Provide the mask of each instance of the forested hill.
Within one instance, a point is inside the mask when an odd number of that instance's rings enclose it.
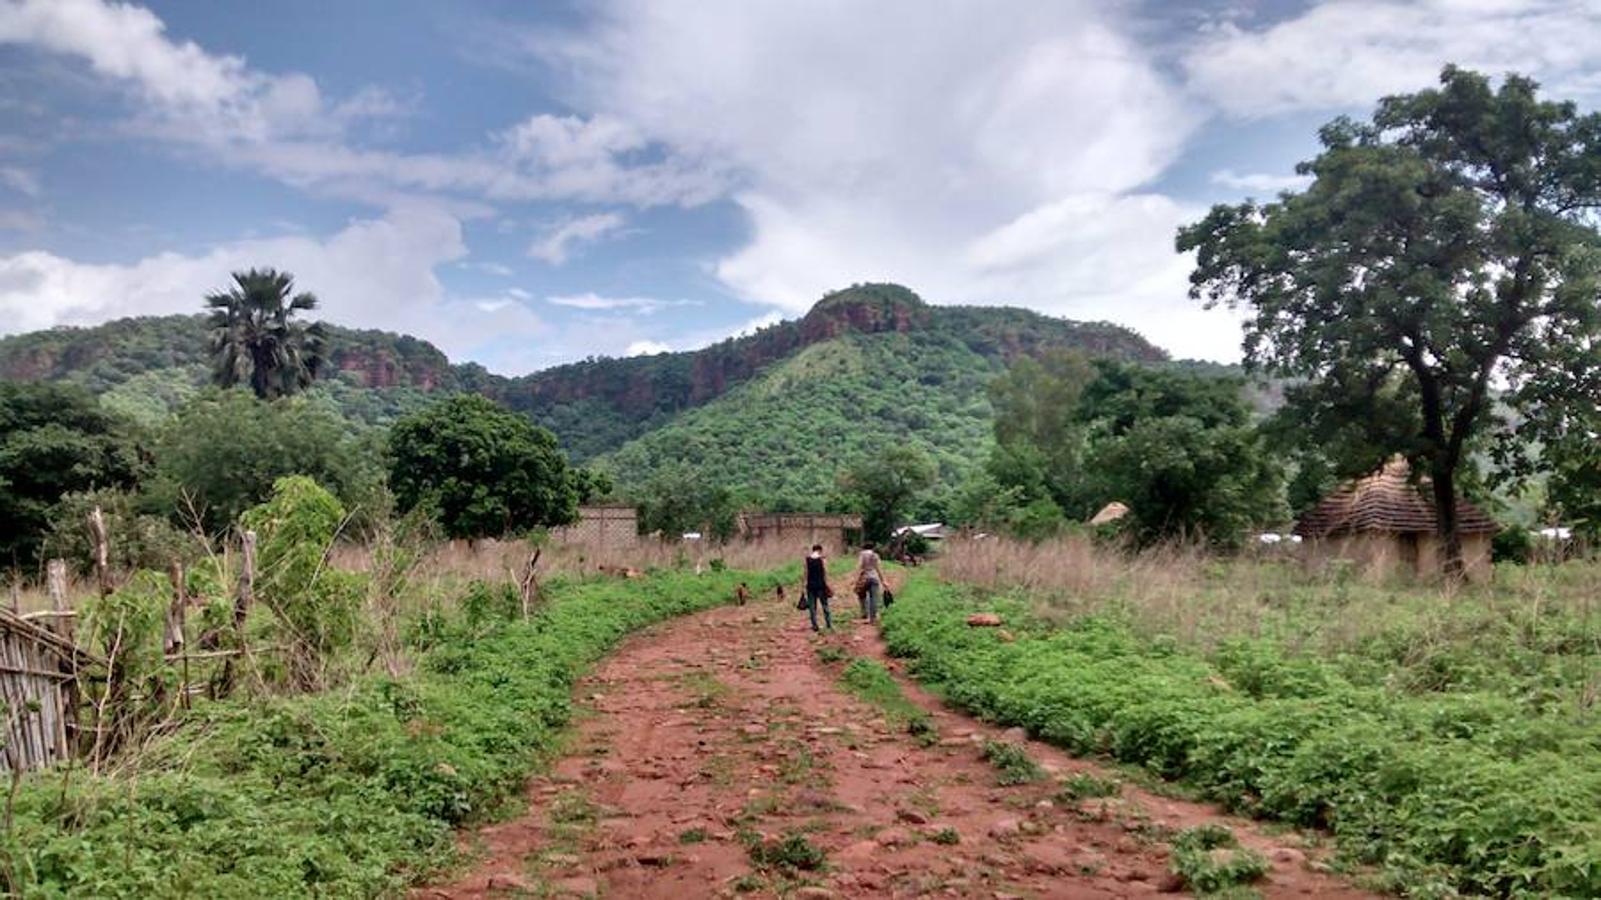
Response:
[[[947,348],[962,348],[962,358],[983,362],[982,368],[1046,349],[1076,347],[1097,355],[1158,362],[1167,355],[1128,329],[1105,323],[1072,322],[1014,308],[930,306],[908,289],[895,285],[860,285],[826,296],[805,316],[699,350],[620,359],[597,358],[511,379],[493,374],[474,364],[452,364],[438,348],[421,339],[379,331],[330,327],[331,370],[316,391],[352,418],[374,424],[416,407],[435,391],[467,390],[485,394],[550,426],[578,460],[616,450],[688,411],[709,403],[805,349],[849,335],[913,334]],[[124,319],[89,328],[59,328],[0,339],[0,378],[75,382],[103,395],[109,405],[142,419],[157,419],[204,383],[206,376],[206,327],[203,315]]]
[[[1144,361],[1164,361],[1168,355],[1131,330],[1111,324],[1074,322],[1016,308],[930,306],[904,286],[870,283],[825,296],[807,315],[695,351],[622,359],[599,359],[562,366],[521,378],[500,380],[478,389],[512,408],[527,412],[554,430],[577,458],[586,459],[614,449],[657,428],[684,411],[699,408],[801,350],[849,334],[920,334],[948,338],[986,361],[1003,361],[1053,348],[1080,348],[1092,354]]]

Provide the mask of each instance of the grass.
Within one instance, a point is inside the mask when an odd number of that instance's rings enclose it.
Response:
[[[787,872],[810,872],[822,870],[826,865],[826,854],[799,831],[792,831],[775,840],[763,841],[758,838],[747,840],[747,852],[752,863],[759,869],[776,869]]]
[[[1088,773],[1076,773],[1063,780],[1058,797],[1067,802],[1072,803],[1087,799],[1116,797],[1121,794],[1122,784],[1118,780],[1099,777]]]
[[[1197,588],[1191,612],[1181,612],[1151,586],[1133,587],[1111,574],[1084,575],[1086,595],[1066,598],[1050,589],[974,588],[914,573],[883,633],[893,654],[909,658],[908,670],[962,708],[1079,753],[1132,765],[1241,813],[1331,832],[1342,865],[1372,867],[1387,889],[1499,895],[1601,895],[1601,721],[1595,708],[1601,630],[1577,584],[1597,573],[1594,565],[1508,572],[1491,588],[1467,588],[1447,594],[1427,587],[1298,579],[1273,562],[1231,561],[1170,574],[1171,583]],[[1004,615],[1009,636],[965,625],[976,608]],[[1284,587],[1269,598],[1251,593],[1266,583]],[[1160,573],[1151,560],[1133,560],[1135,571]]]
[[[1046,772],[1028,755],[1025,748],[1017,744],[991,740],[986,740],[983,745],[982,752],[985,759],[990,762],[997,772],[997,784],[1001,786],[1013,786],[1036,782],[1045,779]]]
[[[16,797],[13,826],[0,839],[0,874],[9,893],[26,896],[277,896],[361,897],[399,894],[455,862],[454,829],[492,816],[518,795],[525,778],[555,751],[574,709],[569,695],[578,676],[629,632],[666,618],[724,603],[741,575],[730,573],[550,583],[546,603],[532,619],[484,620],[470,627],[460,615],[442,614],[412,633],[415,668],[404,677],[364,676],[328,693],[204,703],[111,775],[47,772],[25,778]],[[551,811],[579,828],[595,811],[579,798]]]
[[[899,684],[883,665],[873,660],[857,657],[847,665],[841,675],[841,684],[847,691],[880,709],[892,724],[903,728],[923,746],[931,746],[939,741],[937,730],[928,714],[905,696]]]
[[[1232,890],[1261,879],[1270,869],[1266,859],[1254,851],[1240,847],[1232,831],[1222,825],[1208,824],[1181,830],[1172,839],[1172,869],[1190,889],[1201,895],[1213,895]]]

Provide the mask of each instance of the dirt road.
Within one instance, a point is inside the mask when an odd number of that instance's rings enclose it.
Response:
[[[457,884],[418,891],[421,897],[575,896],[677,898],[733,896],[853,897],[1125,897],[1183,890],[1170,871],[1168,839],[1177,828],[1221,822],[1272,862],[1272,871],[1254,887],[1265,896],[1361,897],[1365,894],[1315,870],[1315,855],[1293,834],[1270,837],[1209,807],[1168,799],[1124,785],[1116,797],[1073,800],[1062,791],[1062,781],[1079,772],[1108,777],[1108,772],[1029,741],[1025,749],[1051,777],[1011,787],[998,786],[997,769],[980,751],[984,739],[1022,740],[949,712],[898,676],[908,698],[928,711],[937,734],[916,735],[841,688],[840,673],[852,657],[886,660],[873,627],[840,621],[835,632],[814,638],[803,614],[768,598],[667,623],[629,641],[580,687],[578,699],[584,707],[569,754],[529,787],[529,813],[464,839],[482,854],[480,864]]]

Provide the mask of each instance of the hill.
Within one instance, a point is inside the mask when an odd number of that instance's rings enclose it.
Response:
[[[1112,324],[1073,322],[1015,308],[930,306],[904,286],[867,283],[836,292],[822,299],[807,315],[698,350],[643,357],[590,359],[519,377],[500,377],[475,364],[452,364],[442,351],[422,339],[386,332],[329,326],[330,370],[311,393],[356,422],[379,426],[426,402],[433,392],[464,390],[485,394],[551,428],[579,462],[613,452],[724,396],[803,351],[849,336],[908,335],[919,340],[862,345],[873,360],[852,386],[868,393],[850,395],[866,404],[902,388],[886,373],[931,364],[944,384],[971,386],[963,372],[986,377],[998,363],[1054,347],[1078,347],[1094,354],[1156,362],[1167,355],[1130,330]],[[65,327],[0,338],[0,378],[73,382],[95,391],[111,407],[146,422],[156,422],[206,382],[206,318],[196,315],[123,319],[88,328]],[[938,385],[928,385],[905,396],[942,407],[950,404]],[[619,466],[645,452],[643,448],[618,456]],[[922,354],[904,361],[893,357],[901,351]],[[701,416],[685,427],[705,427]]]
[[[1006,360],[1056,347],[1077,347],[1094,354],[1154,362],[1167,359],[1165,353],[1130,330],[1113,324],[1074,322],[1016,308],[931,306],[907,288],[890,284],[864,284],[827,295],[802,318],[787,321],[694,351],[622,359],[602,358],[561,366],[520,378],[489,380],[477,388],[508,406],[527,413],[556,432],[576,459],[585,460],[611,451],[666,424],[679,414],[705,405],[802,350],[849,334],[921,334],[941,336],[959,343],[986,360]]]

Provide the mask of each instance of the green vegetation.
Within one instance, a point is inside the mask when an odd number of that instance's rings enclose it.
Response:
[[[455,394],[397,422],[389,436],[389,484],[401,513],[419,509],[438,522],[446,535],[461,538],[499,536],[536,528],[568,524],[576,520],[579,484],[550,433],[482,396]]]
[[[1267,860],[1254,851],[1240,847],[1232,831],[1222,825],[1208,824],[1181,830],[1172,840],[1173,870],[1190,889],[1202,895],[1214,894],[1259,880],[1270,869]]]
[[[1088,773],[1076,773],[1063,780],[1059,796],[1068,801],[1073,802],[1089,799],[1115,797],[1121,795],[1122,785],[1118,780],[1099,777]]]
[[[782,838],[770,841],[753,840],[747,841],[747,850],[752,863],[760,869],[776,869],[788,873],[817,871],[826,867],[826,853],[810,842],[803,833],[791,831],[785,834]]]
[[[1500,476],[1526,475],[1537,435],[1548,445],[1592,444],[1601,409],[1593,379],[1601,363],[1601,321],[1594,298],[1601,289],[1601,237],[1594,225],[1600,203],[1601,113],[1579,114],[1574,104],[1540,100],[1533,80],[1512,74],[1493,90],[1489,78],[1448,65],[1437,88],[1383,99],[1368,123],[1340,117],[1320,130],[1321,154],[1298,169],[1314,179],[1307,189],[1270,203],[1215,207],[1204,220],[1181,230],[1177,248],[1198,253],[1191,292],[1199,298],[1246,307],[1246,362],[1281,375],[1315,379],[1303,396],[1333,430],[1383,454],[1362,464],[1368,470],[1398,451],[1430,477],[1447,572],[1461,572],[1463,562],[1455,512],[1459,478],[1474,452],[1494,442]],[[1491,392],[1496,381],[1512,385],[1498,399],[1517,416],[1502,415]]]
[[[308,292],[294,293],[294,276],[271,269],[252,269],[232,274],[234,285],[227,290],[206,296],[213,380],[219,386],[227,389],[246,382],[258,398],[269,400],[295,393],[310,386],[325,362],[326,331],[322,323],[295,321],[295,314],[315,310],[318,299]]]
[[[36,385],[0,382],[0,523],[0,565],[31,565],[52,518],[52,507],[69,493],[129,486],[136,481],[147,466],[143,451],[131,427],[101,409],[88,392],[65,385]]]
[[[190,526],[193,512],[207,531],[216,534],[232,526],[246,509],[266,499],[278,478],[304,474],[332,491],[348,509],[360,513],[364,520],[388,511],[378,450],[370,434],[352,432],[337,415],[304,397],[262,402],[243,390],[207,390],[179,409],[176,415],[158,431],[154,443],[154,473],[142,489],[141,508]]]
[[[206,703],[140,753],[136,774],[49,773],[25,778],[15,800],[13,823],[0,839],[6,892],[26,896],[290,896],[361,897],[395,894],[452,861],[452,827],[491,815],[517,793],[527,773],[552,751],[571,714],[570,689],[580,673],[632,629],[722,602],[742,576],[730,573],[710,576],[664,575],[625,583],[605,581],[548,585],[551,600],[531,620],[487,618],[473,626],[442,603],[409,628],[418,663],[414,674],[400,678],[364,677],[338,690],[318,694]],[[807,862],[804,853],[783,851],[777,861]]]
[[[989,411],[983,388],[997,368],[953,337],[929,333],[864,335],[850,334],[811,346],[716,400],[690,411],[596,462],[610,470],[625,495],[692,460],[698,462],[689,475],[734,490],[738,501],[760,507],[799,511],[824,511],[837,493],[840,468],[878,456],[888,447],[915,449],[932,458],[943,484],[959,483],[987,442]]]
[[[841,508],[861,511],[863,518],[863,538],[869,541],[886,543],[920,496],[937,482],[937,471],[927,454],[915,447],[903,445],[891,445],[873,451],[844,470],[838,477],[839,496],[835,503]]]
[[[1092,362],[1079,354],[1065,352],[1019,362],[991,384],[996,442],[985,469],[959,491],[953,505],[957,518],[1037,540],[1059,530],[1066,521],[1085,521],[1107,502],[1122,501],[1131,511],[1119,526],[1144,545],[1178,537],[1203,538],[1220,547],[1237,547],[1253,526],[1279,521],[1283,517],[1281,465],[1268,450],[1236,378],[1195,375],[1104,360]]]
[[[1017,726],[1079,754],[1106,756],[1190,785],[1203,796],[1242,812],[1330,830],[1344,858],[1380,869],[1388,887],[1422,893],[1439,887],[1471,894],[1588,896],[1601,891],[1601,768],[1594,762],[1601,726],[1593,711],[1597,622],[1585,603],[1560,601],[1559,570],[1510,594],[1506,585],[1445,600],[1425,593],[1365,596],[1352,584],[1306,585],[1270,595],[1264,613],[1200,623],[1196,643],[1180,643],[1172,630],[1151,631],[1112,599],[1100,611],[1060,617],[1046,595],[980,593],[915,574],[883,629],[890,648],[952,702],[986,719]],[[1250,584],[1242,564],[1215,573],[1213,596],[1185,595],[1203,614],[1216,602],[1242,603]],[[965,625],[974,608],[1001,613],[1014,640]],[[1364,627],[1325,656],[1310,637],[1333,632],[1354,618]],[[1586,576],[1575,571],[1572,597],[1583,597]]]
[[[1002,741],[986,740],[982,748],[983,757],[997,769],[997,784],[1001,786],[1013,786],[1040,781],[1045,778],[1045,772],[1027,753],[1026,749],[1018,744]]]
[[[938,741],[937,730],[928,714],[906,697],[892,675],[877,661],[857,657],[847,665],[841,675],[841,683],[848,691],[880,709],[893,724],[903,728],[924,746],[930,746]]]

